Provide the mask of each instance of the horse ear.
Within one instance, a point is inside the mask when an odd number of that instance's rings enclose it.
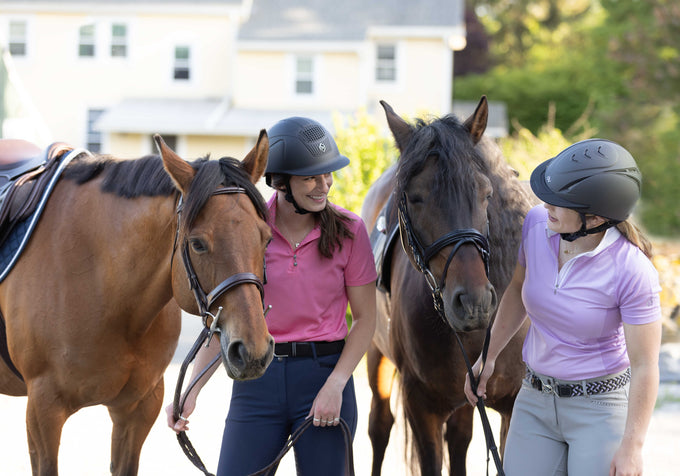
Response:
[[[398,115],[394,111],[392,107],[385,101],[381,100],[380,103],[385,111],[388,124],[393,135],[398,149],[402,152],[410,140],[413,133],[412,127]]]
[[[463,125],[469,132],[474,144],[476,144],[480,141],[487,126],[488,116],[488,104],[486,96],[484,94],[480,100],[474,113],[468,118],[466,120]]]
[[[261,178],[265,171],[267,163],[269,147],[269,142],[266,130],[262,129],[259,134],[257,142],[253,149],[249,152],[242,162],[242,166],[250,175],[252,183],[256,183]]]
[[[154,134],[153,138],[156,144],[163,161],[164,167],[182,193],[187,194],[196,173],[192,166],[186,161],[180,157],[169,147],[168,147],[159,134]]]

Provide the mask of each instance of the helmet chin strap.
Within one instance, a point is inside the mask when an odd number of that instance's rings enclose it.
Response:
[[[285,199],[290,203],[292,203],[295,209],[295,212],[302,215],[310,213],[310,211],[302,208],[299,205],[295,200],[292,194],[292,191],[290,187],[290,183],[288,180],[286,183],[286,188]]]
[[[617,225],[620,221],[613,220],[609,220],[602,224],[594,228],[586,229],[586,218],[585,213],[579,212],[581,219],[582,226],[577,232],[571,233],[559,233],[562,239],[568,242],[572,242],[578,238],[591,234],[599,233]]]

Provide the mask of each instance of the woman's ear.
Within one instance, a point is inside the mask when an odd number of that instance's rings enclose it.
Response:
[[[609,220],[608,219],[595,215],[587,215],[586,218],[586,224],[587,228],[594,228],[603,224],[607,222]]]

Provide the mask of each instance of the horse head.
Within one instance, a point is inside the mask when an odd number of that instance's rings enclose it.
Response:
[[[400,153],[393,199],[398,203],[400,232],[402,245],[413,266],[425,276],[435,301],[435,308],[454,331],[470,331],[485,328],[498,305],[496,291],[488,279],[489,257],[487,208],[493,193],[485,163],[476,147],[486,128],[488,110],[487,99],[483,96],[474,113],[463,123],[451,115],[428,122],[418,120],[415,126],[406,122],[385,102],[381,101],[391,130]]]
[[[268,139],[264,129],[260,134],[257,143],[243,161],[227,158],[195,162],[193,166],[173,152],[158,134],[154,137],[161,155],[165,169],[172,178],[181,195],[178,207],[178,221],[172,265],[172,286],[174,298],[183,309],[189,313],[203,316],[205,325],[219,335],[222,359],[229,376],[235,379],[257,378],[263,374],[273,357],[274,342],[265,322],[263,305],[264,255],[266,246],[271,238],[271,232],[265,221],[266,211],[264,201],[254,185],[264,173],[268,152]]]

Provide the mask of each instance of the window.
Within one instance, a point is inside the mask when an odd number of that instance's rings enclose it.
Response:
[[[162,134],[163,140],[168,147],[177,153],[177,148],[178,136],[176,135]],[[155,141],[152,135],[149,139],[150,141],[151,149],[155,155],[159,152]]]
[[[311,95],[314,91],[313,77],[314,71],[314,61],[312,57],[306,56],[300,56],[296,58],[295,73],[295,92],[299,95]]]
[[[187,46],[175,46],[174,71],[174,76],[173,76],[175,80],[190,80],[190,48]]]
[[[396,46],[392,44],[377,44],[376,65],[376,80],[383,82],[391,82],[396,81]]]
[[[79,32],[79,48],[78,53],[80,57],[94,57],[95,53],[95,24],[88,24],[80,27]]]
[[[127,27],[125,24],[115,23],[112,25],[111,32],[112,35],[111,40],[111,57],[127,57]]]
[[[12,56],[26,56],[27,52],[27,25],[25,21],[10,21],[9,26],[9,51]]]
[[[87,149],[92,152],[98,153],[101,152],[102,144],[102,133],[95,129],[95,123],[104,112],[102,109],[88,109],[87,126]]]

